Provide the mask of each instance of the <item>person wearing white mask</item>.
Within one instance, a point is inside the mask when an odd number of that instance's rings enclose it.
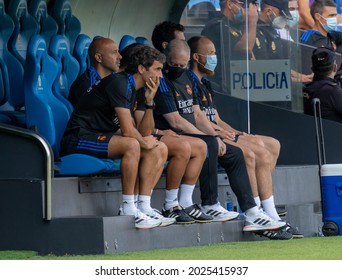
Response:
[[[285,44],[283,44],[279,31],[285,28],[289,20],[293,19],[288,7],[288,0],[262,0],[260,7],[260,14],[257,26],[255,45],[253,49],[254,54],[256,59],[285,59],[289,58],[288,51]]]
[[[335,30],[337,25],[337,10],[335,2],[332,0],[319,0],[321,1],[316,1],[312,4],[310,12],[314,20],[314,25],[313,29],[310,29],[303,33],[300,39],[301,43],[315,47],[327,47],[335,50],[339,52],[341,47],[339,35]],[[307,61],[310,61],[310,58],[308,57]]]
[[[254,55],[252,51],[255,43],[256,24],[258,19],[258,0],[220,0],[220,14],[216,17],[207,22],[201,33],[201,34],[210,38],[214,43],[217,49],[217,60],[218,64],[214,75],[210,77],[210,79],[215,90],[229,94],[231,89],[230,78],[230,60],[236,60],[255,59]],[[246,25],[248,25],[248,30],[246,30]],[[247,6],[249,10],[245,10]]]
[[[298,0],[289,0],[288,4],[289,10],[291,14],[292,18],[291,19],[287,19],[287,23],[284,29],[279,30],[280,37],[285,40],[294,41],[295,36],[292,36],[294,31],[296,31],[299,23],[299,17],[298,4]]]

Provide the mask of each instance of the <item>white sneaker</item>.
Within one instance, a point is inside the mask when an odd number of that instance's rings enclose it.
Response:
[[[135,214],[134,213],[135,219],[135,227],[139,229],[148,229],[152,228],[157,227],[160,225],[161,225],[162,221],[159,219],[152,218],[142,213],[138,208]],[[120,208],[119,213],[119,215],[123,215],[124,216],[126,215],[122,209],[123,208]]]
[[[153,210],[151,207],[150,211],[146,212],[144,212],[144,214],[151,218],[158,220],[162,221],[160,225],[161,227],[170,225],[175,223],[176,221],[176,219],[174,218],[164,217],[159,210],[153,208]]]
[[[259,211],[259,213],[253,216],[246,216],[245,214],[245,224],[243,230],[244,231],[275,231],[280,229],[286,226],[286,222],[282,221],[278,221],[274,220],[270,217],[264,212],[263,211]]]
[[[238,212],[230,211],[227,210],[221,206],[219,202],[217,204],[208,206],[210,205],[201,206],[201,210],[206,214],[212,217],[213,219],[212,221],[224,222],[227,221],[234,219],[236,219],[239,215],[239,213]]]

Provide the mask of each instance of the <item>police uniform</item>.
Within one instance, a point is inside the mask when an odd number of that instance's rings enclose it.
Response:
[[[314,73],[314,77],[312,82],[304,86],[303,89],[304,113],[314,115],[312,101],[315,97],[320,99],[322,117],[328,119],[339,122],[342,122],[342,90],[339,85],[337,81],[329,77],[316,74],[316,71],[331,67],[335,63],[336,57],[333,51],[323,48],[319,48],[313,52],[312,59],[312,65]]]
[[[61,155],[76,153],[88,154],[100,158],[108,158],[108,143],[111,137],[120,129],[120,125],[114,109],[118,107],[129,109],[132,115],[134,111],[136,98],[135,82],[132,75],[125,73],[118,73],[106,77],[96,82],[86,94],[80,99],[75,108],[67,125],[61,144]]]
[[[262,59],[289,59],[288,52],[286,47],[286,43],[281,39],[280,35],[276,29],[270,25],[263,22],[263,21],[259,20],[257,25],[255,45],[253,49],[253,52],[257,60]]]

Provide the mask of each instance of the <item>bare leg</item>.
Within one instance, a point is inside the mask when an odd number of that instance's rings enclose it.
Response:
[[[140,158],[140,146],[137,140],[133,138],[127,137],[118,136],[114,135],[110,140],[108,146],[108,157],[115,159],[121,158],[121,166],[120,166],[122,186],[122,194],[127,195],[133,195],[138,171],[138,167]]]
[[[139,195],[145,195],[150,196],[153,189],[157,183],[160,178],[162,172],[167,158],[167,148],[165,144],[159,141],[159,145],[151,150],[141,150],[141,157],[139,167]]]
[[[190,159],[191,153],[191,148],[189,143],[182,138],[184,137],[176,136],[164,136],[159,140],[167,146],[168,150],[168,163],[166,175],[166,189],[169,190],[174,189],[178,189]]]
[[[187,140],[191,147],[191,151],[190,160],[186,168],[182,182],[183,184],[187,184],[191,185],[196,184],[204,162],[206,158],[207,149],[206,144],[204,141],[198,138],[187,136],[181,136]]]

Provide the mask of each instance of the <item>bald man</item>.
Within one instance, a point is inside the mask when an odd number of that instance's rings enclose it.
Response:
[[[88,53],[90,60],[90,67],[80,76],[75,80],[71,86],[69,93],[68,99],[73,106],[75,107],[80,98],[83,96],[87,89],[91,86],[97,81],[109,75],[114,72],[118,72],[119,71],[121,56],[119,52],[117,44],[113,40],[109,38],[98,38],[93,40],[89,47]]]

